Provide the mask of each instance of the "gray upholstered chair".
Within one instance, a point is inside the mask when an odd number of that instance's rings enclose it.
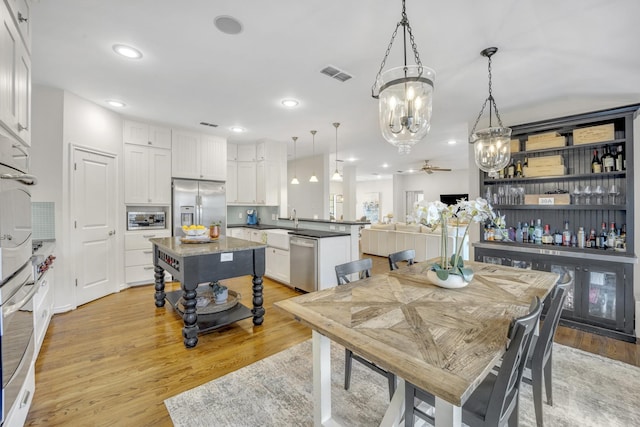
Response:
[[[344,386],[347,391],[350,386],[350,382],[352,367],[352,361],[355,360],[376,372],[387,377],[389,389],[390,399],[393,395],[396,388],[396,375],[384,369],[354,353],[345,347],[345,381]],[[371,276],[372,262],[371,258],[366,258],[335,266],[337,280],[339,285],[350,283],[348,276],[352,274],[358,273],[360,279],[366,278]]]
[[[523,377],[523,381],[528,384],[532,384],[537,427],[543,427],[542,406],[542,387],[544,382],[548,404],[552,406],[552,355],[553,341],[561,315],[562,310],[572,278],[567,273],[554,288],[550,296],[548,307],[539,335],[533,337],[532,349],[527,360],[526,367],[531,370],[531,378]]]
[[[472,427],[493,427],[514,426],[518,426],[518,405],[520,385],[535,328],[538,322],[542,309],[541,301],[536,297],[528,314],[513,321],[509,333],[510,340],[500,368],[497,374],[490,373],[476,389],[464,404],[462,408],[462,422]],[[436,423],[434,418],[416,407],[416,399],[424,402],[435,408],[435,397],[427,392],[406,381],[405,386],[405,427],[413,427],[415,415],[432,424]]]
[[[415,249],[409,249],[397,252],[388,255],[389,266],[391,271],[399,269],[397,263],[403,261],[407,261],[407,265],[411,265],[414,263],[415,255]]]

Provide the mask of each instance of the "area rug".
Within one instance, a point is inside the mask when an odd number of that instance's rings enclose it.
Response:
[[[313,426],[312,345],[310,340],[164,401],[175,426],[236,426]],[[544,425],[552,427],[617,427],[640,426],[640,405],[637,398],[640,385],[640,368],[568,347],[554,344],[554,375],[553,384],[554,406],[544,405]],[[344,348],[332,342],[332,416],[344,426],[374,426],[380,423],[389,400],[386,379],[354,361],[350,391],[344,390]],[[520,403],[520,426],[536,426],[530,385],[523,385]]]

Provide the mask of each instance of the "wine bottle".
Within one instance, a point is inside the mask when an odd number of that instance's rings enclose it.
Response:
[[[515,174],[515,167],[513,158],[511,158],[511,160],[507,168],[507,178],[514,178]]]
[[[624,151],[623,153],[624,148],[623,145],[618,145],[616,151],[616,160],[615,158],[616,171],[621,171],[625,170],[624,155]]]
[[[523,170],[521,160],[518,160],[517,162],[515,176],[519,178],[522,177],[523,177]]]
[[[550,231],[550,227],[549,224],[545,224],[543,233],[541,237],[541,243],[544,244],[553,244],[554,242],[554,238]]]
[[[602,171],[602,166],[599,158],[598,155],[597,149],[594,149],[594,155],[592,161],[591,167],[592,173],[601,173]]]
[[[563,244],[563,235],[557,228],[553,235],[553,244],[559,246]]]
[[[609,146],[605,146],[603,150],[604,151],[601,159],[602,169],[603,172],[613,172],[615,169],[615,161],[614,157],[610,154]]]
[[[614,221],[610,223],[610,228],[609,232],[607,236],[607,248],[610,249],[615,249],[617,237],[617,234]]]
[[[598,241],[598,248],[601,249],[606,249],[607,239],[608,239],[606,227],[606,222],[602,222],[601,230],[600,235]]]
[[[562,233],[562,245],[565,246],[570,246],[571,244],[571,232],[569,229],[569,222],[568,220],[564,222],[564,229]],[[583,244],[584,242],[584,231],[583,233]]]
[[[536,222],[534,229],[534,243],[537,244],[542,244],[543,227],[542,227],[541,223],[541,219],[537,219]]]

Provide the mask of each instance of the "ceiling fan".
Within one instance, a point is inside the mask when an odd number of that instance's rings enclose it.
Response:
[[[429,160],[425,160],[423,166],[421,167],[421,171],[428,173],[426,174],[431,174],[435,171],[450,171],[453,169],[447,168],[441,168],[437,166],[431,165],[429,162]]]

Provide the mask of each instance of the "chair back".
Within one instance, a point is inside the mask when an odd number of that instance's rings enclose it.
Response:
[[[405,250],[393,253],[388,256],[389,265],[391,271],[399,269],[397,263],[401,261],[407,261],[407,265],[411,265],[414,263],[415,255],[415,251],[416,250],[412,249]]]
[[[549,356],[551,352],[554,338],[561,315],[564,303],[566,299],[571,280],[571,277],[561,277],[561,282],[556,285],[552,291],[549,308],[547,312],[534,348],[532,351],[531,359],[544,362]]]
[[[335,266],[336,275],[338,284],[339,285],[350,283],[348,276],[352,274],[359,273],[359,279],[367,278],[371,276],[372,262],[372,258],[364,258]]]
[[[503,425],[517,405],[519,396],[519,389],[527,358],[530,349],[535,328],[538,323],[542,309],[540,300],[537,296],[533,301],[531,311],[526,315],[514,320],[509,334],[511,338],[496,379],[488,404],[485,421],[486,425]]]

